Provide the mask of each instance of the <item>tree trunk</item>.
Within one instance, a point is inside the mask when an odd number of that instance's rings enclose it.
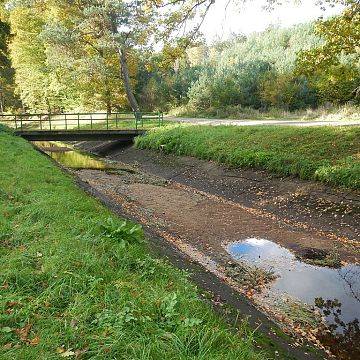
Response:
[[[140,110],[138,103],[134,95],[131,83],[126,57],[126,54],[123,47],[118,46],[117,49],[119,60],[121,74],[124,84],[125,91],[127,96],[127,98],[131,107],[134,112],[139,112]],[[113,12],[109,14],[110,16],[110,30],[114,35],[118,34],[118,30],[117,26],[118,22],[116,13]]]
[[[4,109],[4,99],[3,94],[1,88],[0,91],[0,113],[3,113]]]
[[[107,114],[111,114],[112,110],[112,107],[111,102],[107,102],[106,106],[107,110]]]
[[[107,114],[111,114],[112,108],[112,101],[110,88],[109,81],[109,77],[106,71],[105,74],[104,83],[105,89],[104,96],[104,100],[106,107]],[[98,52],[103,60],[105,58],[103,49],[99,49]]]
[[[108,79],[106,79],[105,84],[106,89],[105,92],[105,97],[106,109],[108,114],[111,114],[112,109],[111,92],[109,88],[109,83]]]
[[[134,112],[139,112],[140,110],[138,103],[133,93],[133,91],[130,78],[129,71],[126,59],[126,55],[123,49],[118,49],[119,59],[120,61],[121,73],[127,97],[131,107]]]

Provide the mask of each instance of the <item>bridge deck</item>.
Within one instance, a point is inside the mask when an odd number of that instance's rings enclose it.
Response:
[[[134,138],[145,133],[145,130],[135,129],[128,129],[124,130],[73,130],[69,131],[63,130],[29,130],[23,131],[19,130],[15,131],[15,134],[24,138],[30,141],[48,140],[51,141],[66,141],[105,140],[115,140],[127,142],[133,141]]]

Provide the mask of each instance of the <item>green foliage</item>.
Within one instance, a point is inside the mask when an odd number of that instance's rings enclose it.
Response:
[[[186,106],[193,114],[208,113],[210,109],[216,109],[217,114],[223,108],[244,107],[266,110],[273,107],[290,111],[311,108],[330,103],[337,105],[359,101],[360,81],[358,45],[360,41],[359,30],[359,5],[350,4],[342,15],[324,21],[294,26],[288,29],[272,27],[263,32],[215,43],[211,46],[199,45],[183,53],[181,60],[173,61],[173,67],[169,66],[172,57],[168,59],[167,72],[163,72],[152,65],[152,71],[143,70],[139,76],[146,75],[138,89],[144,103],[148,103],[150,109],[160,105],[163,108]],[[153,62],[157,63],[158,58],[164,59],[166,53],[153,57]],[[181,91],[176,87],[181,82]]]
[[[360,71],[358,45],[360,41],[360,14],[358,2],[346,1],[346,10],[340,15],[324,21],[294,26],[288,29],[272,27],[261,33],[255,33],[247,37],[240,35],[225,41],[218,41],[209,46],[196,42],[195,31],[198,20],[212,1],[185,0],[165,7],[162,1],[126,1],[120,0],[89,2],[19,0],[11,2],[7,7],[11,29],[10,53],[15,73],[16,90],[27,109],[52,111],[78,109],[86,110],[124,108],[138,108],[136,99],[129,94],[134,93],[144,110],[164,110],[186,105],[195,113],[213,109],[240,107],[265,110],[275,107],[293,111],[330,103],[337,105],[359,102]],[[13,71],[7,61],[7,75],[0,77],[0,85],[7,97],[14,92]],[[154,52],[154,46],[160,41],[164,45],[162,51]],[[4,44],[4,37],[0,35],[0,43]],[[16,103],[12,97],[9,104]]]
[[[65,103],[69,101],[75,101],[74,94],[68,90],[61,81],[56,72],[52,72],[46,58],[46,45],[40,35],[45,24],[43,13],[36,7],[18,6],[10,12],[9,20],[13,37],[10,46],[12,63],[15,70],[15,81],[17,90],[24,105],[33,110],[50,111],[63,108]]]
[[[241,41],[235,44],[224,51],[216,55],[216,59],[224,64],[231,64],[240,61],[246,62],[257,61],[264,61],[270,63],[275,71],[282,73],[290,73],[294,68],[297,54],[300,50],[311,49],[321,44],[322,42],[318,35],[315,34],[313,25],[312,23],[298,25],[288,28],[271,27],[260,33],[255,33],[249,36],[246,41]]]
[[[163,108],[187,104],[193,111],[201,112],[210,108],[218,109],[227,107],[238,106],[264,109],[272,106],[276,106],[286,109],[298,109],[317,105],[317,97],[310,85],[303,77],[296,77],[292,75],[297,53],[302,49],[310,49],[319,45],[321,41],[318,36],[314,34],[313,25],[308,24],[295,26],[289,29],[271,28],[262,33],[250,35],[247,39],[243,36],[223,42],[216,42],[211,46],[200,45],[190,49],[164,73],[153,65],[152,70],[147,72],[143,70],[138,76],[146,79],[138,91],[143,94],[153,94],[143,96],[143,103],[149,100],[149,107],[156,107],[152,104],[160,103]],[[153,62],[157,63],[157,58],[153,57]]]
[[[360,98],[357,94],[357,88],[360,83],[360,71],[351,64],[335,64],[330,66],[323,72],[317,72],[315,79],[311,79],[320,97],[324,101],[328,101],[337,104],[343,104],[352,100],[360,105]]]
[[[219,64],[215,69],[210,67],[202,72],[197,82],[195,82],[189,91],[189,105],[200,110],[213,106],[217,107],[229,105],[238,105],[249,106],[255,108],[259,108],[261,104],[259,89],[260,80],[263,76],[270,68],[269,64],[262,61],[244,62],[240,61],[229,66]]]
[[[95,109],[106,108],[108,112],[115,107],[130,107],[137,111],[138,105],[132,90],[136,82],[134,75],[137,71],[138,53],[150,49],[160,40],[165,43],[164,52],[176,53],[193,39],[197,23],[194,19],[194,15],[201,12],[214,2],[209,0],[201,1],[187,0],[166,5],[159,1],[121,0],[86,2],[19,0],[11,2],[8,7],[11,30],[14,36],[11,45],[11,54],[16,74],[16,86],[23,102],[29,109],[53,111],[76,108]],[[178,35],[178,26],[184,28],[183,35]],[[185,26],[191,18],[192,23]]]
[[[120,247],[124,248],[128,245],[133,242],[141,242],[142,236],[141,226],[132,224],[125,221],[119,226],[114,222],[113,218],[108,218],[106,224],[102,224],[103,233],[105,237],[118,242]]]
[[[314,108],[317,104],[317,95],[314,89],[310,85],[305,77],[296,77],[292,74],[278,74],[270,70],[264,77],[261,82],[261,86],[260,97],[267,106],[289,110],[291,111],[299,109],[303,109],[311,107]]]
[[[66,357],[76,357],[110,359],[183,359],[264,359],[263,355],[253,349],[253,334],[244,327],[238,333],[231,330],[217,314],[198,297],[196,288],[189,281],[185,273],[175,269],[166,261],[155,258],[149,254],[140,227],[116,217],[95,200],[76,187],[72,178],[66,175],[45,156],[35,151],[30,144],[20,138],[0,132],[0,168],[8,171],[0,171],[0,276],[1,296],[0,335],[1,359],[48,359]]]
[[[213,160],[234,167],[251,167],[263,169],[282,175],[296,175],[303,179],[312,179],[322,181],[332,185],[360,189],[360,163],[359,159],[360,143],[360,127],[328,127],[306,128],[275,126],[254,126],[248,127],[226,126],[174,126],[151,131],[148,135],[138,138],[136,142],[137,147],[156,149],[179,155],[193,156],[208,160]]]
[[[6,111],[17,108],[21,105],[19,100],[15,94],[14,74],[14,70],[12,67],[9,54],[8,43],[10,39],[10,28],[8,24],[0,20],[0,112]]]
[[[309,51],[304,51],[299,54],[297,61],[296,73],[305,75],[317,90],[323,102],[327,101],[338,103],[344,103],[350,100],[360,103],[360,99],[359,95],[360,89],[360,59],[358,47],[360,40],[360,4],[354,2],[340,15],[325,21],[319,21],[316,25],[315,32],[325,40],[324,44]]]
[[[80,27],[86,31],[81,22],[86,20],[72,5],[64,6],[52,4],[36,4],[31,7],[18,5],[11,10],[9,18],[13,35],[10,49],[13,62],[16,72],[15,78],[18,91],[24,104],[31,110],[53,111],[68,110],[77,108],[88,109],[100,109],[111,107],[111,103],[124,103],[124,94],[121,90],[121,83],[116,56],[104,50],[96,51],[96,46],[92,41],[90,32],[87,36],[86,42],[82,42],[74,31],[74,27]]]
[[[139,72],[137,76],[139,85],[137,91],[142,108],[152,110],[167,110],[171,107],[180,105],[188,102],[188,95],[189,85],[196,81],[202,69],[200,66],[192,66],[190,67],[182,61],[181,61],[177,69],[171,68],[166,70],[165,72],[157,67],[156,64],[157,59],[156,58],[151,61],[151,71],[146,71],[143,66],[139,68]]]

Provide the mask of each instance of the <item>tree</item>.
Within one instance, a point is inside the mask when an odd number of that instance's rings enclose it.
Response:
[[[79,3],[56,2],[56,5],[48,5],[49,16],[46,17],[41,36],[47,47],[46,51],[47,63],[67,87],[73,84],[74,96],[78,98],[79,105],[84,108],[101,108],[105,107],[109,113],[115,105],[124,105],[124,93],[122,89],[122,81],[118,69],[116,53],[109,49],[103,36],[101,27],[97,25],[95,16],[87,18],[84,13],[84,9],[79,7]]]
[[[5,22],[1,21],[0,17],[0,113],[7,109],[19,107],[21,105],[19,99],[15,96],[14,71],[11,62],[9,54],[8,44],[10,37],[10,29],[9,25]]]
[[[121,76],[128,101],[133,111],[139,111],[139,106],[134,94],[128,63],[128,57],[134,48],[141,49],[151,47],[156,40],[162,40],[165,45],[175,39],[186,43],[193,39],[202,22],[203,17],[215,0],[177,0],[173,1],[151,0],[142,0],[122,1],[114,0],[112,1],[88,1],[80,2],[76,5],[71,4],[71,7],[77,6],[77,20],[71,24],[71,32],[76,31],[77,38],[81,41],[90,43],[98,51],[108,51],[117,53]],[[180,37],[173,34],[189,20],[194,18],[198,10],[204,6],[204,13],[187,34]],[[63,2],[63,6],[67,6],[68,2]]]
[[[349,5],[342,14],[325,21],[319,21],[316,25],[315,32],[325,40],[323,45],[308,51],[301,52],[298,57],[296,73],[307,76],[320,93],[323,101],[332,101],[342,103],[353,99],[359,101],[360,85],[360,54],[359,50],[360,38],[360,4],[356,2]]]
[[[271,106],[276,108],[280,108],[291,111],[299,109],[311,108],[315,108],[317,104],[316,90],[310,87],[307,80],[304,76],[298,78],[291,73],[277,73],[276,71],[272,70],[265,75],[261,82],[261,90],[260,95],[266,106]]]
[[[12,40],[10,44],[10,53],[13,66],[15,70],[15,83],[20,96],[25,106],[33,110],[45,110],[50,111],[54,109],[61,109],[65,100],[71,98],[72,96],[63,85],[56,73],[52,72],[47,61],[46,50],[46,46],[40,35],[45,23],[42,12],[45,8],[37,7],[17,6],[11,9],[8,20],[11,27],[12,35]]]
[[[91,59],[93,67],[105,69],[100,76],[107,95],[107,106],[109,111],[112,90],[109,86],[114,75],[113,68],[113,61],[116,54],[118,72],[131,108],[135,111],[140,110],[133,91],[133,82],[129,61],[135,51],[142,51],[153,46],[157,41],[161,41],[164,45],[169,44],[174,47],[188,43],[194,38],[206,12],[214,1],[210,0],[126,0],[94,0],[86,1],[18,0],[10,2],[10,22],[14,36],[12,51],[15,66],[21,74],[17,75],[17,85],[26,103],[31,107],[39,107],[34,98],[44,98],[52,108],[55,102],[53,98],[59,99],[63,96],[64,82],[60,79],[67,78],[64,64],[72,62],[75,66],[67,68],[68,72],[75,72],[87,65],[85,59]],[[35,54],[39,66],[23,61],[23,54],[27,60],[30,54]],[[178,32],[190,19],[193,25],[180,36]],[[40,83],[44,83],[42,89],[51,89],[50,93],[42,94],[35,86]],[[22,76],[26,71],[31,75],[27,80]],[[30,43],[26,45],[25,33]],[[15,18],[22,19],[22,24]],[[27,15],[34,18],[26,19]],[[61,67],[58,58],[62,61]]]
[[[216,0],[56,0],[13,0],[8,2],[7,8],[10,13],[11,30],[14,35],[11,47],[11,53],[16,73],[16,83],[22,98],[29,107],[44,108],[44,101],[48,109],[65,108],[86,104],[105,104],[109,112],[114,103],[121,105],[125,96],[134,112],[140,110],[134,91],[137,62],[136,55],[141,54],[159,44],[169,51],[175,58],[194,42],[207,13]],[[273,5],[275,0],[264,0],[264,4]],[[30,61],[32,55],[35,55],[35,63]],[[21,22],[17,20],[15,14],[20,15]],[[240,3],[245,0],[229,0]]]

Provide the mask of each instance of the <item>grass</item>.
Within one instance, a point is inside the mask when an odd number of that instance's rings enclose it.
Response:
[[[61,357],[91,359],[261,359],[266,356],[254,350],[254,335],[245,325],[236,333],[198,297],[196,287],[191,284],[186,273],[175,269],[166,261],[157,259],[150,254],[141,229],[138,225],[119,219],[94,199],[88,196],[74,184],[74,180],[54,165],[50,159],[34,150],[31,145],[22,139],[0,130],[0,308],[0,359],[56,359]]]
[[[339,121],[356,120],[360,120],[360,106],[352,105],[348,105],[325,107],[320,107],[316,109],[312,109],[289,111],[275,108],[271,108],[265,111],[261,111],[256,109],[239,106],[228,106],[220,108],[211,108],[201,111],[194,109],[187,105],[185,105],[170,110],[168,114],[179,117],[202,118],[227,119],[275,120],[283,119],[284,120],[295,120],[299,121],[314,120]]]
[[[304,179],[316,180],[336,186],[340,186],[355,189],[360,189],[360,127],[313,127],[303,128],[287,126],[254,126],[248,127],[226,126],[170,126],[159,129],[153,130],[146,135],[138,138],[136,142],[137,147],[159,150],[180,155],[194,156],[203,159],[216,161],[232,167],[249,167],[266,170],[273,173],[286,176],[294,175]]]

